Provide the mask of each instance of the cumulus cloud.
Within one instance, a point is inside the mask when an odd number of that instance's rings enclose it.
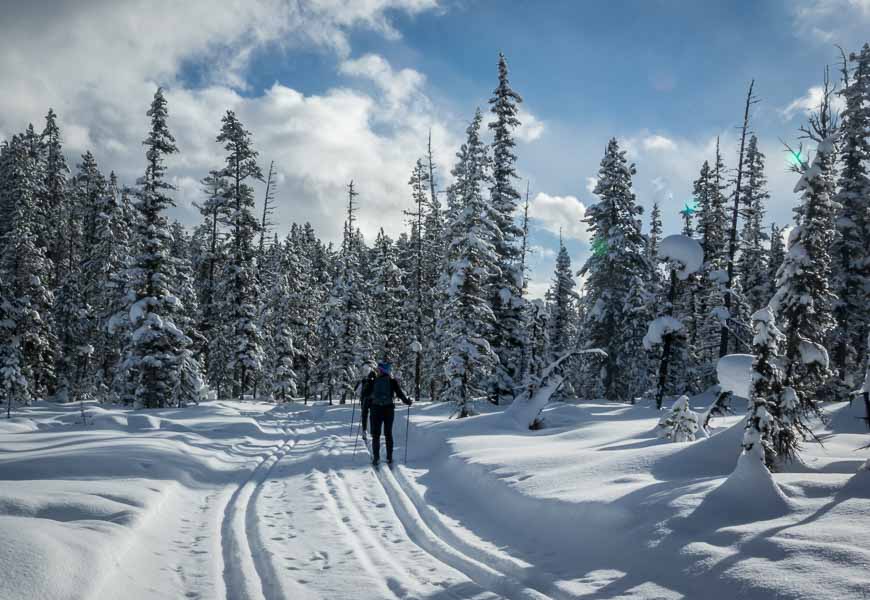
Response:
[[[588,234],[585,224],[581,222],[585,216],[586,206],[574,196],[552,196],[541,191],[530,201],[529,212],[530,218],[545,230],[558,235],[560,231],[565,238],[588,241]]]
[[[51,2],[37,0],[7,6],[0,24],[0,78],[8,85],[0,97],[0,132],[22,131],[29,120],[38,125],[50,105],[59,113],[67,151],[74,166],[80,153],[93,150],[102,168],[115,170],[124,183],[132,183],[142,170],[144,160],[141,144],[149,126],[145,112],[157,85],[166,86],[171,126],[181,152],[170,159],[170,174],[177,188],[175,215],[191,225],[199,220],[192,202],[201,198],[198,182],[209,170],[221,166],[222,150],[214,141],[224,111],[234,109],[251,132],[264,167],[273,159],[279,172],[278,221],[282,228],[292,221],[310,220],[328,240],[340,236],[345,183],[355,178],[365,210],[360,212],[363,232],[371,237],[381,225],[397,234],[408,195],[405,183],[415,159],[423,152],[430,127],[442,174],[458,140],[431,108],[424,92],[425,78],[413,69],[394,70],[384,58],[371,54],[351,59],[349,33],[362,27],[392,38],[399,36],[386,17],[392,10],[415,14],[437,7],[437,0],[227,0],[218,11],[210,0],[132,0],[125,2],[94,0]],[[256,50],[303,48],[331,52],[348,84],[311,95],[278,82],[266,90],[250,90],[245,77]],[[188,84],[190,70],[196,73],[196,86]]]
[[[785,120],[790,120],[796,117],[804,118],[808,115],[818,110],[822,102],[824,90],[822,86],[812,86],[807,91],[807,93],[800,97],[795,99],[786,106],[780,109],[780,113]],[[845,107],[845,103],[843,99],[840,95],[834,95],[831,99],[831,107],[837,112],[842,111]]]
[[[833,43],[842,44],[847,47],[855,47],[865,41],[867,28],[870,24],[870,0],[797,0],[791,3],[795,31],[800,36],[810,40],[828,45]]]
[[[544,134],[545,128],[545,123],[531,113],[521,108],[518,112],[518,118],[521,124],[514,133],[517,139],[527,142],[532,142],[538,139]]]

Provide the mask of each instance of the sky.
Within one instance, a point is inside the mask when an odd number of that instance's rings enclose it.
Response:
[[[591,191],[607,141],[615,136],[636,166],[635,191],[647,214],[654,201],[661,204],[666,233],[678,232],[679,214],[703,161],[711,159],[718,136],[727,168],[736,167],[738,132],[746,90],[752,78],[759,101],[752,109],[751,124],[766,157],[771,198],[767,220],[786,224],[797,199],[782,142],[795,143],[808,111],[816,104],[826,64],[837,78],[840,45],[849,52],[870,39],[870,0],[751,0],[739,1],[613,0],[605,2],[494,0],[185,0],[1,0],[4,17],[0,23],[0,140],[34,123],[40,129],[49,106],[58,113],[71,166],[90,149],[104,171],[115,170],[122,182],[132,184],[143,170],[148,105],[157,86],[166,88],[171,126],[181,152],[168,165],[176,191],[172,216],[193,227],[200,219],[194,204],[204,198],[199,181],[222,162],[222,150],[215,140],[223,113],[232,108],[251,132],[265,172],[272,160],[278,173],[276,225],[281,236],[293,221],[310,221],[326,241],[341,238],[347,184],[352,178],[360,195],[360,227],[370,241],[381,226],[395,238],[405,227],[403,211],[410,208],[409,175],[431,132],[441,189],[449,184],[454,155],[477,105],[484,109],[496,83],[498,52],[506,54],[513,88],[523,96],[517,140],[519,190],[531,190],[530,294],[542,297],[551,279],[560,231],[577,269],[589,254],[588,236],[581,220],[595,197]]]

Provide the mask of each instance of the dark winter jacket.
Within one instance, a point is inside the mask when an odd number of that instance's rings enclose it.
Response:
[[[363,382],[360,399],[363,410],[367,410],[376,403],[374,398],[376,386],[379,380],[383,381],[382,377],[389,381],[389,404],[393,403],[395,397],[398,397],[401,401],[407,405],[411,405],[411,400],[406,396],[397,380],[388,375],[377,375],[371,374]]]

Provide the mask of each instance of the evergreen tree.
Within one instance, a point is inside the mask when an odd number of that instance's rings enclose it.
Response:
[[[423,312],[424,321],[422,339],[422,388],[428,390],[429,398],[434,401],[438,398],[438,394],[444,383],[445,346],[439,326],[446,302],[446,290],[441,275],[445,270],[444,217],[436,186],[434,161],[430,133],[425,166],[428,172],[429,195],[428,208],[422,226],[423,262],[422,266]]]
[[[834,298],[829,289],[831,266],[830,246],[834,236],[834,204],[832,200],[832,177],[834,145],[834,132],[826,127],[819,132],[827,135],[820,141],[811,166],[806,167],[794,191],[802,193],[801,203],[795,210],[799,223],[791,231],[786,255],[777,277],[778,290],[771,303],[771,309],[780,316],[785,335],[784,384],[795,389],[800,398],[802,414],[817,412],[816,391],[828,377],[828,354],[823,344],[832,325],[831,304]],[[823,111],[822,120],[828,123]]]
[[[494,119],[488,126],[493,131],[490,199],[496,227],[493,242],[498,259],[498,269],[491,273],[490,290],[492,307],[495,317],[492,333],[488,337],[499,359],[495,369],[492,384],[492,398],[497,404],[503,397],[512,397],[522,353],[524,301],[522,295],[523,274],[520,270],[520,248],[518,243],[523,233],[513,219],[520,196],[514,185],[516,156],[514,150],[516,143],[512,134],[520,124],[517,114],[522,98],[511,88],[508,78],[508,67],[504,55],[499,53],[499,83],[489,101]]]
[[[773,311],[768,306],[752,314],[755,330],[752,351],[754,355],[749,409],[743,441],[744,452],[756,454],[769,468],[773,468],[778,460],[787,460],[792,458],[798,447],[798,436],[807,431],[791,399],[795,397],[794,390],[784,386],[779,349],[783,335],[776,325]]]
[[[479,108],[466,131],[468,137],[457,154],[458,162],[452,172],[455,180],[448,193],[448,222],[444,232],[447,249],[445,277],[447,301],[441,321],[447,354],[445,373],[447,381],[446,398],[456,404],[459,418],[473,414],[473,394],[487,391],[489,378],[499,359],[486,337],[494,326],[495,315],[486,297],[486,283],[496,276],[500,258],[495,243],[499,233],[496,209],[486,202],[483,196],[484,186],[490,182],[489,168],[490,162],[486,147],[480,139],[481,114]]]
[[[88,221],[93,223],[92,241],[86,245],[82,271],[86,273],[84,293],[91,311],[89,342],[95,347],[91,362],[94,392],[99,398],[109,398],[114,378],[114,369],[120,360],[125,332],[124,324],[113,320],[113,316],[122,310],[125,284],[124,279],[131,233],[124,215],[123,199],[120,195],[115,174],[111,172],[107,188],[91,209],[92,214]]]
[[[867,307],[870,300],[870,210],[870,180],[867,170],[870,159],[870,141],[867,136],[870,129],[870,44],[865,44],[860,53],[851,55],[850,60],[855,66],[850,79],[844,63],[844,74],[848,83],[841,91],[846,106],[841,116],[842,139],[839,158],[841,167],[834,200],[837,204],[836,233],[831,251],[832,261],[831,290],[837,297],[833,307],[836,324],[830,341],[834,354],[834,363],[844,387],[854,388],[854,377],[859,377],[861,363],[867,352],[866,343],[869,321]]]
[[[615,400],[632,400],[635,394],[647,385],[648,368],[637,360],[644,355],[639,345],[649,319],[643,315],[642,307],[647,306],[647,288],[652,278],[652,266],[647,259],[647,239],[641,232],[639,217],[642,213],[632,190],[632,177],[635,173],[634,165],[629,165],[615,138],[611,139],[602,160],[595,192],[600,200],[587,210],[585,221],[592,238],[592,254],[579,273],[587,277],[585,302],[587,306],[582,336],[582,349],[600,348],[608,354],[598,376],[588,372],[584,393],[590,396],[604,397]],[[596,365],[591,360],[588,368]]]
[[[361,260],[364,248],[363,242],[356,227],[356,198],[358,194],[352,181],[348,186],[348,208],[342,247],[337,258],[336,271],[326,306],[320,320],[319,329],[321,341],[320,373],[328,401],[332,403],[333,397],[338,396],[342,404],[353,397],[355,385],[359,379],[361,366],[369,361],[372,355],[372,337],[374,332],[367,308],[369,304],[363,278]]]
[[[394,244],[381,228],[375,241],[374,250],[375,255],[374,278],[374,288],[372,296],[377,335],[376,359],[385,360],[394,364],[396,375],[401,375],[405,366],[404,356],[409,349],[407,345],[407,330],[403,306],[408,293],[402,282],[404,275],[396,263]]]
[[[767,274],[768,288],[767,293],[768,299],[772,298],[775,294],[777,290],[777,273],[784,260],[785,254],[785,246],[783,237],[784,233],[784,228],[780,228],[774,223],[771,224],[770,239],[767,262],[768,270]]]
[[[576,304],[578,300],[578,296],[575,290],[576,286],[571,268],[571,262],[566,248],[560,236],[560,245],[553,280],[547,293],[548,311],[548,348],[550,353],[546,360],[551,363],[575,347],[577,331],[577,316]]]
[[[167,126],[167,103],[162,90],[158,88],[147,114],[151,120],[151,129],[145,141],[147,165],[144,176],[140,178],[135,207],[137,212],[136,233],[139,248],[131,263],[127,273],[127,297],[131,329],[123,368],[135,384],[134,398],[137,403],[147,408],[163,407],[170,403],[177,385],[181,354],[190,341],[174,323],[180,304],[171,287],[176,274],[169,252],[172,239],[164,211],[174,204],[167,193],[175,188],[166,180],[166,157],[177,152],[174,139]]]
[[[263,357],[262,338],[257,316],[258,296],[255,237],[261,227],[253,214],[255,202],[250,180],[263,180],[263,174],[256,161],[258,154],[252,147],[251,135],[232,111],[228,111],[222,119],[222,129],[216,139],[226,150],[225,166],[219,174],[225,181],[227,208],[224,224],[229,228],[230,245],[220,284],[221,308],[219,312],[224,324],[221,334],[229,349],[227,368],[232,373],[234,394],[241,399],[251,388],[260,375]]]
[[[650,215],[650,231],[648,236],[647,251],[647,257],[653,263],[658,260],[658,246],[662,237],[662,225],[660,208],[658,202],[654,202]]]
[[[769,256],[766,248],[767,234],[764,230],[763,223],[766,202],[769,197],[766,187],[766,179],[764,175],[764,156],[757,147],[757,137],[752,135],[748,144],[745,161],[746,172],[743,177],[744,188],[740,195],[743,206],[741,212],[744,223],[740,240],[740,251],[736,270],[739,276],[744,301],[751,313],[767,305],[771,297],[768,260]]]
[[[59,345],[57,369],[58,383],[55,398],[64,402],[78,400],[73,389],[81,391],[89,374],[84,363],[88,344],[95,341],[97,325],[91,296],[97,275],[90,261],[92,249],[98,244],[97,235],[98,209],[107,193],[107,184],[92,154],[88,151],[83,156],[76,175],[73,180],[70,200],[65,206],[63,230],[66,244],[63,256],[67,263],[62,272],[62,281],[56,297],[54,316]]]
[[[57,122],[57,116],[51,108],[45,118],[46,123],[41,136],[41,140],[45,157],[44,205],[48,215],[48,248],[47,257],[51,262],[54,269],[50,282],[51,287],[58,287],[63,280],[63,272],[68,263],[65,259],[67,237],[63,219],[57,219],[58,215],[64,215],[67,211],[67,181],[69,170],[63,153],[61,132]]]
[[[0,246],[0,278],[3,282],[2,300],[5,304],[4,311],[12,321],[6,328],[11,332],[10,338],[0,343],[9,345],[3,356],[9,365],[10,372],[6,384],[11,398],[19,393],[22,402],[31,397],[43,400],[51,394],[55,379],[54,360],[55,337],[52,326],[51,310],[53,295],[47,284],[53,270],[39,237],[43,224],[37,201],[44,175],[31,127],[31,134],[15,135],[0,151],[0,206],[2,210],[2,242]],[[21,385],[21,377],[26,381]]]

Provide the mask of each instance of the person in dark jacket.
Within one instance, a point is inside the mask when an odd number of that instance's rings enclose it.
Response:
[[[372,436],[372,462],[376,467],[379,463],[381,433],[383,429],[386,443],[387,463],[392,465],[394,443],[392,431],[395,413],[394,398],[398,397],[403,403],[410,406],[412,402],[403,392],[398,382],[391,376],[391,363],[383,362],[378,365],[377,374],[364,384],[363,388],[369,387],[368,398],[368,409],[363,408],[370,416],[370,428]]]

